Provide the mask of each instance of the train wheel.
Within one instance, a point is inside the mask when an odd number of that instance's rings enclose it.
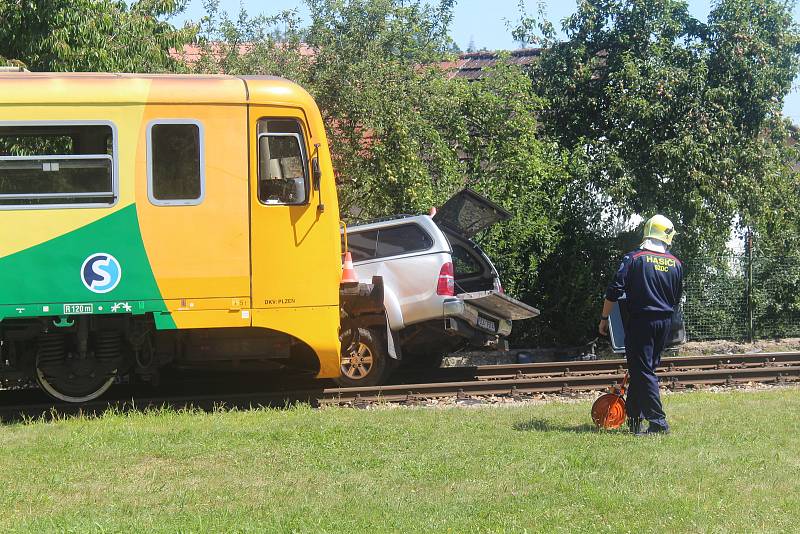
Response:
[[[341,365],[341,376],[335,380],[342,387],[374,386],[385,383],[395,367],[395,361],[388,355],[387,344],[384,336],[375,331],[361,328],[359,332],[359,339],[342,348]]]
[[[81,355],[72,350],[70,346],[73,336],[66,334],[47,334],[39,339],[36,356],[35,378],[40,387],[50,396],[61,401],[71,403],[81,403],[90,401],[99,397],[109,389],[116,379],[120,354],[121,337],[117,332],[98,332],[94,340],[94,351]]]

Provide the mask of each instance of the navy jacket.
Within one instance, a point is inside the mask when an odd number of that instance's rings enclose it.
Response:
[[[669,253],[662,253],[639,249],[625,255],[615,277],[606,290],[606,298],[611,301],[617,301],[625,294],[630,314],[653,313],[672,313],[679,302],[682,292],[683,270],[681,262]]]

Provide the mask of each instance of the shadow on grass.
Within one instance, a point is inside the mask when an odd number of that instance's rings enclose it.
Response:
[[[192,380],[191,376],[182,381],[165,382],[160,388],[153,388],[146,385],[116,385],[109,392],[98,399],[79,404],[71,404],[50,399],[41,390],[32,388],[0,391],[0,427],[22,423],[61,421],[76,418],[97,418],[107,415],[133,414],[166,411],[178,412],[185,411],[208,413],[266,408],[277,409],[291,409],[301,405],[316,407],[324,396],[324,388],[332,385],[326,380],[315,380],[282,375],[283,383],[276,382],[276,377],[258,381],[260,375],[256,374],[249,378],[234,374],[211,380]]]
[[[564,425],[545,420],[535,419],[529,421],[514,423],[513,430],[524,432],[560,432],[583,433],[598,433],[599,431],[593,424],[569,425]]]

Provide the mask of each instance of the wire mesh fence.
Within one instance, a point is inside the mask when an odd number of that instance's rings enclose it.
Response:
[[[698,257],[684,262],[686,273],[683,309],[688,339],[693,340],[720,339],[751,339],[785,337],[800,337],[800,257],[759,255],[746,253],[721,256]]]

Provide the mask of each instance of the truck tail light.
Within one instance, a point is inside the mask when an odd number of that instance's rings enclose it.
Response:
[[[437,295],[444,296],[455,296],[454,268],[452,262],[447,262],[442,266],[438,277],[437,290]]]

